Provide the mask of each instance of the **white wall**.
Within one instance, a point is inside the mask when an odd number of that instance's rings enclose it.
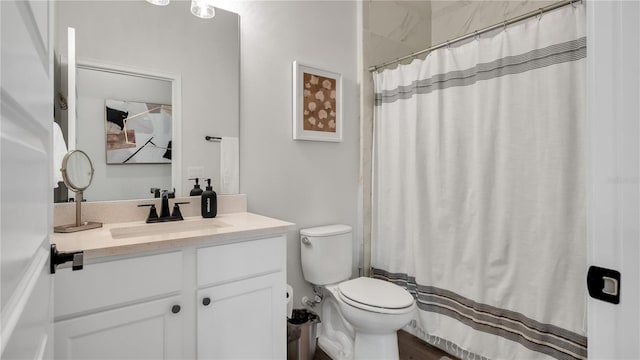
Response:
[[[239,135],[239,32],[237,15],[220,9],[214,19],[206,20],[191,15],[188,1],[172,1],[167,7],[155,6],[143,1],[55,1],[56,55],[66,54],[66,26],[76,27],[76,51],[78,59],[85,59],[132,68],[146,69],[154,73],[181,74],[182,92],[182,174],[181,178],[183,193],[188,193],[192,182],[188,181],[187,169],[192,166],[203,166],[205,177],[212,177],[215,189],[219,189],[219,154],[220,144],[204,140],[205,135],[235,137]]]
[[[358,41],[357,2],[305,1],[242,1],[226,0],[220,2],[219,6],[238,13],[241,18],[242,67],[241,72],[241,191],[247,194],[249,211],[295,222],[298,226],[288,234],[288,282],[294,287],[294,308],[300,308],[300,297],[313,293],[302,277],[300,262],[299,228],[343,222],[356,228],[359,155],[359,106],[357,58]],[[343,74],[343,143],[292,141],[292,64],[294,60]]]
[[[588,359],[640,359],[640,265],[638,261],[640,254],[640,153],[640,108],[637,103],[640,96],[640,29],[640,3],[628,1],[594,1],[587,3],[587,113],[586,150],[588,154],[587,174],[587,218],[588,264],[615,270],[621,272],[620,289],[620,304],[614,305],[588,297]]]

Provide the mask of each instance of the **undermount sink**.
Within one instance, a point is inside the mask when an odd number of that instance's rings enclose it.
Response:
[[[160,223],[147,224],[136,226],[112,228],[110,231],[112,238],[117,239],[164,234],[203,230],[226,227],[231,225],[217,219],[195,219],[191,220],[187,219],[182,221],[176,221]]]

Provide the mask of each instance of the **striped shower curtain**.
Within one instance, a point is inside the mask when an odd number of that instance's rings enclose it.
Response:
[[[585,145],[585,70],[586,60],[585,5],[573,4],[459,46],[435,50],[425,59],[375,74],[375,81],[372,265],[376,277],[388,279],[408,288],[416,297],[419,310],[417,333],[424,339],[462,358],[519,359],[586,359],[586,292]]]

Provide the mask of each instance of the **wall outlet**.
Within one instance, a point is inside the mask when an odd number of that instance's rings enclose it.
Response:
[[[196,166],[192,167],[188,167],[188,178],[204,178],[204,167],[200,166]]]

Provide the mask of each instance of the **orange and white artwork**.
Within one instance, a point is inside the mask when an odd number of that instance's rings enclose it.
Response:
[[[172,122],[172,106],[167,104],[161,104],[105,99],[106,164],[140,164],[144,163],[155,164],[171,164]]]
[[[342,141],[341,96],[341,75],[336,73],[311,67],[294,62],[294,110],[293,139],[298,140],[331,141]]]
[[[329,78],[308,73],[303,73],[304,88],[303,93],[303,129],[309,131],[336,132],[336,79]]]

